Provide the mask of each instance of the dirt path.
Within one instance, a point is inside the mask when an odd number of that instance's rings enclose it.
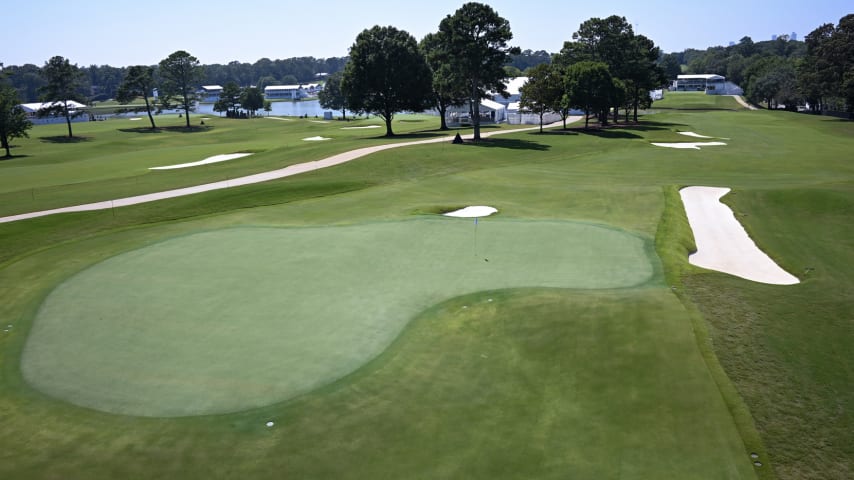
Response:
[[[236,187],[279,179],[348,162],[380,151],[409,146],[453,141],[453,136],[446,136],[432,139],[381,145],[353,150],[334,155],[320,160],[296,164],[280,169],[217,182],[129,197],[86,204],[0,217],[0,223],[4,223],[62,213],[102,210],[133,205],[200,193],[215,190]],[[508,130],[501,130],[482,133],[481,137],[486,138],[496,135],[526,131],[537,130],[539,126],[530,127]],[[567,124],[581,119],[580,115],[567,118]],[[548,127],[561,126],[561,121],[546,126]],[[463,136],[464,139],[471,139],[473,134]]]
[[[758,110],[758,108],[748,103],[742,96],[738,95],[732,95],[733,98],[740,104],[744,107],[750,110]]]

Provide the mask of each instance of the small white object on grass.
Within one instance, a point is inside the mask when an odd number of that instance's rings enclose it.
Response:
[[[320,141],[331,140],[331,138],[329,138],[318,136],[314,136],[316,137],[310,137],[302,139],[305,141]]]
[[[265,423],[267,427],[272,427],[274,426],[274,422],[270,421],[269,421]]]
[[[728,144],[721,142],[685,142],[683,143],[652,143],[652,145],[660,147],[672,148],[679,149],[691,149],[700,150],[700,147],[713,146],[724,146]]]
[[[467,206],[465,208],[442,214],[446,216],[464,218],[485,217],[497,212],[498,210],[493,207],[487,206]]]

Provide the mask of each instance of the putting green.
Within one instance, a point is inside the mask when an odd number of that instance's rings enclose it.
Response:
[[[651,243],[622,231],[577,222],[482,219],[477,227],[470,219],[433,218],[340,227],[223,229],[174,238],[105,260],[66,280],[51,293],[40,308],[23,353],[22,368],[25,379],[42,392],[82,406],[115,413],[145,416],[184,416],[238,411],[292,398],[349,374],[383,351],[415,315],[438,302],[463,294],[515,287],[608,288],[627,287],[650,281],[655,272]]]

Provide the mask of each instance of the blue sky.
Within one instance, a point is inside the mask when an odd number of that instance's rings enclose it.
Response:
[[[7,65],[42,64],[53,55],[62,55],[78,65],[113,65],[155,64],[176,50],[187,50],[205,64],[235,61],[252,63],[263,57],[272,59],[305,56],[317,57],[346,56],[358,32],[375,25],[391,25],[407,31],[418,39],[438,29],[439,21],[465,3],[460,0],[360,0],[323,0],[319,1],[257,0],[242,2],[218,0],[147,0],[142,2],[85,0],[29,0],[5,6],[0,31],[0,61]],[[648,36],[666,52],[728,44],[748,35],[755,41],[770,39],[773,34],[797,33],[799,40],[822,23],[837,23],[842,16],[854,12],[854,3],[849,0],[713,0],[680,7],[673,1],[645,0],[575,1],[565,0],[484,0],[510,22],[514,37],[512,44],[526,49],[556,52],[586,18],[624,15],[638,33]]]

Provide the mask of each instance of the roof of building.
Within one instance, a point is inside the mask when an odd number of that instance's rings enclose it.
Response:
[[[480,103],[482,107],[483,106],[490,108],[494,110],[500,110],[505,108],[506,107],[502,104],[498,102],[491,100],[487,99],[483,99]]]
[[[272,85],[265,87],[264,91],[273,90],[296,90],[302,88],[302,85]]]
[[[19,104],[27,112],[36,112],[43,109],[48,108],[56,104],[58,104],[61,102],[38,102],[34,103]],[[86,105],[72,100],[67,101],[68,107],[73,109],[84,108],[86,107]]]
[[[688,75],[678,75],[677,80],[701,79],[708,80],[725,80],[725,77],[719,75],[713,74],[690,74]]]
[[[202,86],[201,88],[206,91],[219,91],[223,90],[223,87],[219,85],[205,85],[207,86]]]

